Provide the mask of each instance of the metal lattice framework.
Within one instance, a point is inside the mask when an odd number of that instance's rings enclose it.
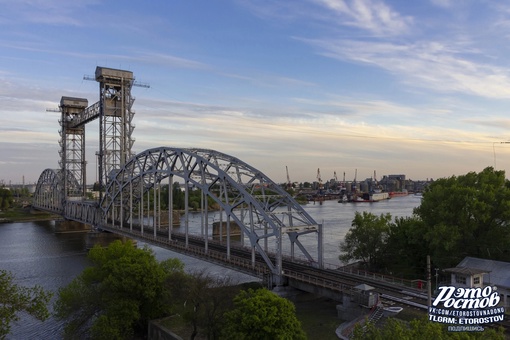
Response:
[[[258,170],[236,158],[213,150],[162,147],[147,150],[135,156],[121,169],[110,177],[101,206],[103,212],[104,224],[112,227],[123,228],[137,220],[151,221],[156,232],[158,216],[157,203],[161,186],[167,184],[170,189],[177,182],[182,182],[187,200],[190,190],[202,190],[202,212],[208,221],[207,215],[211,212],[208,197],[220,208],[220,220],[226,224],[227,248],[228,256],[230,250],[229,233],[231,221],[236,223],[249,241],[249,245],[252,249],[253,261],[256,252],[262,256],[273,273],[279,276],[281,272],[282,250],[286,239],[289,243],[290,256],[294,259],[296,246],[307,261],[322,264],[322,257],[320,227],[289,194]],[[310,252],[300,241],[298,237],[312,233],[318,233],[319,245],[315,244]],[[272,242],[276,247],[275,256],[271,256],[267,249],[268,242]],[[169,226],[168,235],[170,239],[173,214],[171,207],[168,211]],[[151,199],[155,207],[152,211],[155,217],[144,216],[145,204],[148,215],[151,210],[149,203]],[[206,250],[209,231],[207,222],[204,231]],[[168,200],[172,206],[171,190],[168,190],[170,196]],[[187,221],[185,221],[186,235],[188,231]]]
[[[63,188],[65,197],[84,197],[86,190],[86,172],[85,149],[85,124],[76,126],[76,122],[80,119],[82,111],[87,107],[88,101],[82,98],[62,97],[59,108],[61,112],[61,117],[59,121],[61,128],[59,132],[61,137],[59,142],[61,148],[59,152],[61,157],[59,163],[62,173],[72,173],[74,179],[80,183],[80,187],[67,185],[69,180],[65,175],[63,179]]]
[[[100,87],[100,125],[99,176],[100,185],[103,186],[105,179],[109,176],[111,172],[121,168],[133,155],[131,149],[134,142],[132,135],[134,128],[132,121],[135,113],[131,110],[134,100],[131,94],[131,89],[133,85],[134,79],[133,73],[129,71],[113,69],[101,67],[97,67],[95,78],[99,83]]]
[[[60,214],[64,213],[65,200],[64,191],[64,180],[63,171],[60,169],[45,169],[39,177],[33,197],[33,206],[36,208],[45,210]],[[71,171],[67,171],[67,182],[71,191],[76,191],[81,190],[81,184],[76,179]]]
[[[219,228],[220,240],[224,232],[227,242],[227,257],[230,258],[232,236],[238,237],[243,248],[246,241],[251,249],[251,264],[255,265],[257,253],[263,258],[275,278],[281,280],[283,253],[289,251],[291,260],[298,258],[322,267],[322,226],[316,223],[293,198],[261,172],[236,158],[213,150],[163,147],[150,149],[134,156],[131,150],[134,142],[132,137],[134,113],[131,109],[134,102],[131,92],[132,86],[149,87],[135,82],[132,71],[96,67],[95,77],[83,77],[99,82],[99,101],[87,108],[87,99],[68,97],[62,97],[59,109],[61,113],[60,123],[61,147],[60,170],[47,169],[40,175],[33,201],[33,207],[59,214],[66,218],[109,230],[123,228],[128,222],[132,233],[140,232],[152,228],[155,240],[162,231],[161,194],[166,185],[168,196],[168,241],[180,235],[172,231],[174,215],[173,206],[173,190],[176,183],[184,190],[184,209],[185,245],[187,249],[189,240],[189,196],[199,191],[202,216],[201,235],[207,254],[211,236],[209,214],[219,216],[219,224],[211,229]],[[85,199],[86,178],[85,143],[85,124],[99,118],[99,149],[98,153],[99,200],[89,201]],[[310,238],[314,239],[313,245],[301,241]],[[300,253],[296,255],[296,246]]]

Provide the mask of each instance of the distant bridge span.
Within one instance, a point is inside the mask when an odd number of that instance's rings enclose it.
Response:
[[[61,214],[65,218],[93,225],[98,228],[132,230],[134,225],[140,226],[142,234],[150,229],[156,239],[156,231],[166,229],[171,240],[174,221],[174,188],[183,188],[185,205],[183,218],[186,247],[188,243],[188,235],[193,232],[189,224],[189,201],[192,191],[199,191],[202,216],[200,232],[203,238],[206,252],[213,233],[210,217],[215,214],[217,236],[226,238],[227,258],[230,252],[235,226],[239,226],[241,234],[240,244],[250,247],[254,264],[256,252],[263,257],[275,281],[281,280],[283,254],[306,261],[317,267],[322,267],[322,227],[283,189],[260,171],[239,159],[214,150],[159,147],[144,151],[133,157],[121,168],[110,173],[102,198],[96,202],[62,199],[59,170],[46,169],[40,177],[34,197],[34,207]],[[313,240],[306,245],[300,241],[304,237]],[[162,207],[171,207],[163,212]],[[268,253],[276,253],[275,258]]]

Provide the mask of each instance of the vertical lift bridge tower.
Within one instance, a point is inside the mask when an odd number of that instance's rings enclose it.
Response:
[[[120,70],[101,67],[96,67],[95,80],[100,83],[99,118],[99,150],[98,154],[99,176],[99,184],[101,189],[104,187],[105,181],[111,173],[124,166],[127,161],[133,156],[131,149],[134,143],[132,136],[134,128],[132,121],[134,114],[131,109],[135,99],[130,95],[134,80],[133,73],[129,71]]]
[[[60,170],[63,186],[63,200],[84,198],[86,193],[85,129],[85,124],[99,118],[99,136],[98,167],[100,194],[110,174],[123,166],[133,155],[131,150],[134,143],[132,136],[134,128],[132,122],[134,113],[131,109],[134,102],[131,92],[132,85],[146,87],[149,85],[135,84],[132,71],[128,71],[101,67],[96,67],[95,77],[85,76],[84,80],[94,80],[99,82],[99,101],[87,107],[88,101],[82,98],[62,97],[60,105],[61,118],[59,122],[61,126],[60,135]]]

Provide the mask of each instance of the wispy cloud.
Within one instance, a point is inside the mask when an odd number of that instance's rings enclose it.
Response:
[[[368,31],[377,36],[394,35],[407,34],[413,21],[412,17],[402,15],[383,2],[378,0],[314,0],[314,2],[324,6],[328,9],[334,11],[338,16],[337,25],[345,25],[354,27]]]
[[[327,22],[332,27],[345,26],[355,28],[375,36],[382,36],[407,34],[413,22],[413,18],[410,16],[402,15],[382,1],[378,0],[308,0],[301,2],[286,2],[275,0],[237,0],[237,2],[247,8],[254,14],[260,17],[289,22],[300,20],[311,20],[317,22]]]
[[[454,0],[430,0],[431,3],[436,6],[444,8],[449,8],[453,6],[455,2]]]
[[[3,16],[0,22],[4,23],[17,24],[28,23],[58,25],[63,25],[80,26],[82,18],[79,14],[86,6],[91,6],[98,2],[94,0],[79,0],[71,1],[49,0],[22,0],[16,1],[0,0],[0,5],[2,8],[3,13],[8,13],[8,16]],[[85,22],[87,18],[83,18]]]
[[[385,70],[398,77],[407,84],[414,87],[425,87],[432,90],[451,93],[456,92],[490,98],[508,98],[510,94],[510,70],[502,67],[475,61],[466,58],[446,44],[439,42],[420,42],[409,44],[400,44],[388,42],[374,42],[343,40],[332,40],[324,39],[320,40],[302,39],[304,41],[318,48],[318,53],[334,59],[371,65]]]

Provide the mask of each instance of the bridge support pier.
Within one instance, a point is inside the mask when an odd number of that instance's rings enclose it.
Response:
[[[370,308],[361,305],[352,301],[352,297],[349,295],[343,295],[342,298],[341,304],[336,305],[337,314],[339,318],[346,321],[350,321],[360,317],[367,314],[370,310]]]
[[[108,232],[95,231],[91,231],[87,234],[86,243],[86,249],[88,250],[92,248],[97,244],[103,247],[107,247],[110,243],[116,240],[121,240],[122,242],[131,241],[136,245],[136,240],[131,239],[127,237]]]
[[[58,233],[64,233],[83,232],[87,232],[91,230],[92,229],[90,225],[75,221],[69,220],[56,220],[55,223],[55,232]]]

